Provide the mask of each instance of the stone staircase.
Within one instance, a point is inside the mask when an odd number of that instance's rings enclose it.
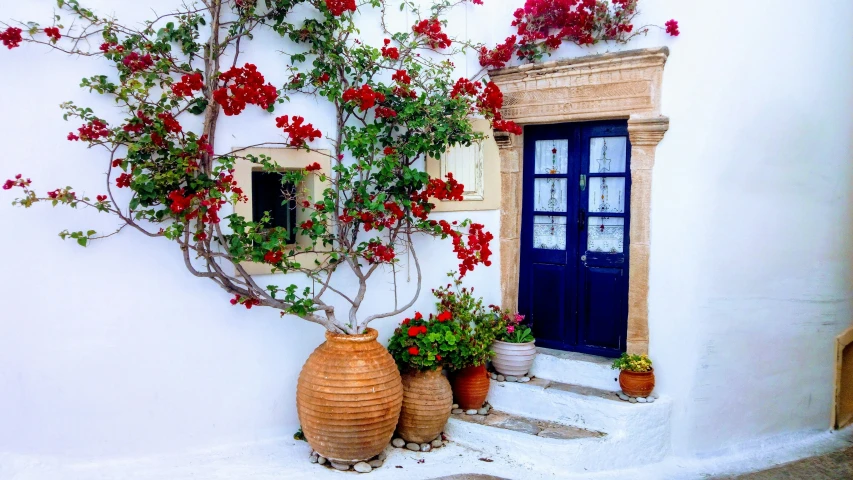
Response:
[[[619,389],[616,372],[610,369],[610,360],[582,354],[540,349],[530,374],[534,378],[526,383],[492,381],[488,399],[494,410],[487,416],[454,414],[445,429],[451,440],[490,455],[498,456],[522,464],[557,467],[562,471],[590,471],[628,467],[661,461],[670,450],[670,426],[671,402],[667,397],[652,396],[649,403],[631,403],[620,400],[616,393]]]

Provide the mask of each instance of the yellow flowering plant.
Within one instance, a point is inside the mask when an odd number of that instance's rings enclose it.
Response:
[[[615,359],[612,366],[613,369],[624,370],[641,373],[651,371],[652,369],[652,362],[647,355],[639,355],[635,354],[631,355],[623,353],[620,358]]]

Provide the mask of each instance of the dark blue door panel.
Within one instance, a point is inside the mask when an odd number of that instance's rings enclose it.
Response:
[[[566,280],[568,276],[566,267],[562,265],[532,264],[531,269],[531,287],[532,297],[531,308],[532,318],[537,319],[534,323],[534,334],[536,338],[549,339],[563,339],[565,325],[561,320],[566,317],[567,311]]]
[[[568,124],[528,126],[524,133],[523,198],[521,240],[521,266],[519,282],[519,310],[533,320],[537,345],[606,356],[617,356],[625,350],[627,327],[627,284],[630,181],[630,151],[626,120]]]
[[[584,334],[583,344],[590,346],[619,350],[621,341],[620,320],[624,307],[622,277],[622,269],[598,268],[587,268],[583,294],[586,310],[580,317],[582,322],[581,329]]]

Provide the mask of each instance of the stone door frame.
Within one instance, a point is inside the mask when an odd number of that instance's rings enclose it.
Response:
[[[662,75],[669,51],[664,47],[606,54],[513,67],[491,72],[490,77],[504,93],[503,117],[523,125],[604,120],[627,119],[631,146],[631,214],[629,256],[628,327],[627,349],[629,353],[647,353],[649,340],[648,313],[651,184],[656,148],[669,127],[669,119],[660,113]],[[517,308],[520,262],[520,237],[522,202],[523,137],[496,131],[495,139],[499,146],[501,167],[501,215],[500,244],[502,304],[508,308]]]

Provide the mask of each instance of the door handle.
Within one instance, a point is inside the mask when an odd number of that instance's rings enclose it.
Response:
[[[586,214],[585,210],[581,209],[578,212],[578,226],[579,230],[583,230],[585,228],[586,224]]]

